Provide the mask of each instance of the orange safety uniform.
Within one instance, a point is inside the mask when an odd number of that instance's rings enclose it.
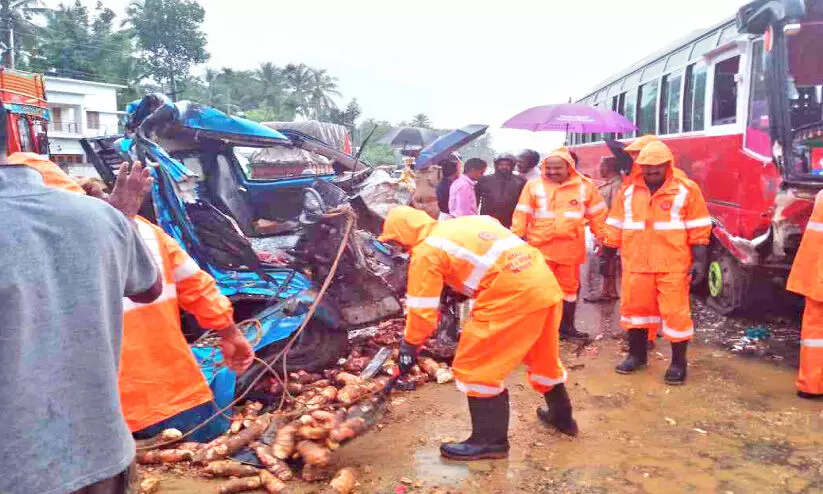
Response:
[[[46,186],[80,194],[85,195],[82,187],[69,177],[59,166],[35,153],[25,152],[17,152],[8,157],[9,164],[23,165],[36,170],[40,173]]]
[[[437,222],[421,211],[406,207],[397,207],[388,214],[381,240],[395,242],[411,249],[407,297],[406,342],[416,346],[424,344],[437,327],[440,296],[444,283],[461,292],[476,298],[471,318],[463,327],[453,367],[458,388],[472,397],[492,397],[504,391],[503,381],[522,361],[527,365],[530,385],[540,393],[546,393],[556,385],[566,381],[567,374],[559,358],[559,325],[562,314],[562,291],[539,251],[528,245],[493,218],[486,216],[470,216],[453,219],[447,222]]]
[[[802,321],[800,363],[797,385],[798,390],[810,394],[823,395],[823,190],[817,194],[813,212],[807,225],[788,280],[787,289],[804,296],[806,303]]]
[[[233,308],[230,301],[220,293],[213,277],[201,270],[195,261],[169,236],[159,227],[137,216],[138,231],[163,274],[163,293],[158,299],[146,305],[124,300],[125,319],[119,385],[123,412],[131,431],[136,432],[190,409],[208,402],[212,399],[212,393],[199,368],[182,332],[180,320],[180,309],[192,313],[201,327],[209,329],[222,329],[233,325]]]
[[[545,166],[548,158],[559,157],[569,165],[570,177],[565,183],[558,184],[542,176],[529,181],[523,189],[513,217],[512,232],[540,250],[562,288],[565,302],[576,302],[580,284],[580,266],[586,259],[585,226],[587,221],[596,237],[602,238],[608,207],[593,182],[579,173],[575,168],[573,159],[566,149],[561,148],[550,154],[541,165],[545,174]]]
[[[633,174],[631,181],[623,186],[615,198],[606,225],[605,245],[620,249],[623,272],[621,287],[621,324],[625,329],[646,328],[655,333],[662,327],[663,335],[671,342],[689,341],[695,335],[690,313],[689,287],[690,283],[689,271],[692,263],[691,246],[707,245],[710,239],[711,221],[703,195],[698,185],[675,167],[673,154],[664,143],[657,141],[646,145],[637,160],[638,166],[671,163],[671,168],[663,185],[652,195],[641,173]]]

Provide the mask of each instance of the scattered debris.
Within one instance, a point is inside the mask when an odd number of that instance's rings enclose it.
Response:
[[[667,417],[665,417],[665,420],[668,424],[672,426],[676,426],[677,425],[677,421],[671,418]]]
[[[708,431],[698,428],[694,428],[694,431],[704,435],[708,434]]]

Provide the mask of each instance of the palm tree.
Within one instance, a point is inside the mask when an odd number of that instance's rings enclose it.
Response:
[[[296,113],[299,113],[305,117],[310,117],[310,97],[312,90],[312,78],[311,69],[303,63],[296,65],[290,64],[285,67],[284,72],[289,88],[290,92],[288,99],[288,103]]]
[[[262,95],[266,106],[274,110],[275,114],[279,116],[282,110],[282,103],[284,102],[287,83],[286,77],[284,71],[271,62],[262,63],[255,72],[255,76],[261,84]]]
[[[330,76],[325,69],[311,69],[311,91],[309,97],[312,108],[314,112],[314,118],[321,119],[328,114],[329,110],[337,107],[331,96],[341,96],[337,84],[337,78]]]
[[[421,113],[413,116],[412,120],[410,123],[411,126],[429,129],[432,128],[431,122],[429,118],[426,114]]]

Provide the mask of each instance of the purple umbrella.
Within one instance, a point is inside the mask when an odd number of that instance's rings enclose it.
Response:
[[[510,128],[534,131],[562,131],[574,133],[589,133],[632,132],[636,127],[632,122],[623,116],[613,111],[581,104],[566,104],[549,105],[534,107],[517,114],[503,124],[503,128]]]

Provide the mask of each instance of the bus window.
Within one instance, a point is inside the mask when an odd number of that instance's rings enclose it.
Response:
[[[656,133],[657,100],[659,85],[659,81],[652,81],[645,84],[640,87],[639,106],[637,116],[637,124],[639,135],[652,134]]]
[[[736,123],[737,106],[737,83],[735,79],[739,69],[740,56],[736,56],[722,61],[715,65],[714,81],[714,88],[712,98],[712,125],[725,125]]]
[[[633,88],[622,95],[623,101],[623,110],[622,114],[629,120],[637,125],[637,108],[638,92],[637,88]],[[635,131],[623,133],[624,138],[635,137]]]
[[[688,66],[686,72],[685,91],[683,109],[683,132],[701,131],[704,130],[704,123],[706,83],[707,71],[705,65],[701,63],[696,63]]]
[[[745,137],[745,147],[750,150],[765,157],[769,157],[771,153],[768,108],[768,92],[766,84],[763,57],[763,40],[752,43],[752,68],[750,80],[751,81],[748,116]]]
[[[719,31],[716,31],[704,38],[694,43],[690,58],[691,60],[695,59],[707,53],[717,47],[718,39],[719,35]]]
[[[663,77],[662,81],[660,111],[660,134],[671,134],[680,132],[680,105],[681,87],[683,71],[679,70]]]

